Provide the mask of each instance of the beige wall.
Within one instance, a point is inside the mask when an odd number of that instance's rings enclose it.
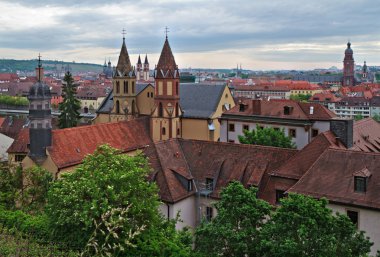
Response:
[[[101,114],[98,113],[96,117],[92,120],[92,124],[97,124],[111,122],[111,118],[110,114],[105,114],[101,113]]]
[[[160,211],[165,218],[175,219],[177,215],[178,212],[180,221],[176,224],[176,229],[180,230],[184,228],[185,227],[195,228],[196,222],[196,218],[195,197],[193,196],[186,198],[174,204],[172,204],[162,203],[160,207]]]
[[[141,115],[151,115],[152,112],[154,108],[154,90],[153,86],[147,86],[146,88],[137,95],[137,107]],[[152,95],[153,97],[150,96]],[[149,93],[149,97],[148,95]]]
[[[347,210],[358,211],[359,215],[358,229],[366,232],[364,235],[370,237],[370,239],[374,244],[371,249],[371,256],[375,256],[377,251],[380,250],[380,211],[376,211],[362,208],[357,208],[334,204],[328,204],[328,207],[332,209],[334,213],[338,212],[342,214],[347,214]]]
[[[183,118],[182,121],[182,138],[187,139],[208,140],[209,140],[209,136],[208,121],[204,119],[193,119]]]

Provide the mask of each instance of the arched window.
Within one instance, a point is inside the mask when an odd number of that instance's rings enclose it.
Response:
[[[131,91],[133,95],[135,92],[135,84],[136,83],[132,82],[132,90]]]
[[[150,93],[152,98],[153,98],[153,92]]]
[[[147,93],[147,97],[149,98],[150,97],[150,93],[148,91]]]
[[[116,103],[116,113],[119,114],[120,112],[120,107],[119,100],[117,100]]]
[[[179,95],[179,84],[177,80],[176,85],[176,95]]]
[[[119,94],[120,92],[120,82],[118,81],[116,81],[116,93]]]
[[[166,128],[164,126],[162,129],[162,135],[166,135]]]
[[[163,107],[161,102],[160,101],[159,106],[158,115],[159,117],[163,117]]]
[[[127,95],[128,91],[128,81],[124,81],[124,93],[126,93]]]

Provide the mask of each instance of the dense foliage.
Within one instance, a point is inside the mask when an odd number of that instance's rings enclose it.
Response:
[[[0,104],[2,104],[12,106],[28,106],[29,104],[29,102],[26,97],[13,96],[5,95],[0,95]]]
[[[74,80],[71,73],[67,72],[65,75],[62,90],[63,101],[59,105],[59,111],[61,112],[58,118],[59,128],[68,128],[77,126],[78,122],[80,118],[80,114],[79,111],[81,107],[80,102],[76,97],[76,85],[74,84]]]
[[[291,137],[285,135],[284,130],[277,130],[271,127],[260,127],[257,125],[255,130],[250,131],[246,130],[243,131],[244,134],[238,136],[239,142],[243,144],[250,144],[270,146],[285,148],[296,148],[295,144],[292,141]]]
[[[307,102],[311,97],[313,95],[309,94],[297,94],[295,95],[291,95],[290,98],[292,100],[303,102]]]
[[[281,200],[281,206],[271,212],[268,204],[261,200],[256,199],[256,189],[245,189],[239,182],[233,182],[221,192],[221,201],[215,205],[218,212],[217,216],[208,223],[204,222],[195,231],[195,250],[199,256],[258,256],[262,257],[289,256],[299,257],[308,256],[333,256],[344,257],[365,256],[369,253],[372,243],[365,237],[363,232],[358,232],[355,227],[346,215],[333,214],[331,210],[327,208],[327,199],[318,200],[302,195],[292,194]]]
[[[182,237],[176,232],[174,224],[163,219],[158,210],[159,205],[158,190],[156,185],[147,181],[147,177],[150,170],[146,159],[142,154],[133,157],[119,154],[117,150],[105,145],[99,147],[94,154],[86,157],[82,165],[72,172],[63,174],[61,178],[52,185],[49,191],[46,212],[52,227],[54,238],[65,241],[69,244],[76,243],[75,247],[83,247],[87,244],[93,242],[94,232],[99,230],[99,226],[105,231],[112,231],[118,235],[114,238],[106,237],[101,233],[97,233],[95,239],[98,245],[102,245],[107,239],[110,244],[123,244],[112,253],[114,255],[123,253],[123,256],[187,256],[190,246],[182,244]],[[116,223],[110,227],[104,227],[105,220],[115,220],[115,214],[123,223]],[[105,216],[106,213],[112,213]]]

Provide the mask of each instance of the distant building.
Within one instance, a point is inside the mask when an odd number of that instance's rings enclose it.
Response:
[[[255,130],[256,126],[263,127],[271,127],[277,130],[284,130],[286,136],[290,136],[298,149],[302,149],[306,145],[315,137],[319,134],[330,129],[330,122],[336,115],[323,106],[319,104],[303,103],[290,100],[247,100],[241,102],[236,106],[230,110],[223,113],[220,119],[221,127],[221,141],[239,143],[238,136],[243,135],[243,130]]]
[[[355,84],[355,64],[353,56],[353,51],[351,48],[351,44],[349,41],[347,44],[347,48],[345,51],[345,56],[343,62],[343,80],[342,85],[347,87],[348,86],[354,86]]]
[[[341,117],[350,118],[354,118],[357,116],[361,116],[365,118],[371,117],[370,112],[370,99],[363,97],[348,97],[348,96],[340,99],[339,101],[328,104],[330,110],[334,112],[337,116]]]

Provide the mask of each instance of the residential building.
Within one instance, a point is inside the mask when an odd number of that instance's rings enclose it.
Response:
[[[358,116],[362,116],[362,117],[366,118],[371,116],[370,109],[370,103],[371,103],[370,99],[363,97],[343,97],[337,102],[333,102],[328,104],[330,110],[334,112],[337,116],[347,118],[354,118]]]
[[[272,127],[275,129],[284,130],[286,136],[290,136],[297,147],[297,149],[301,149],[309,143],[315,137],[320,133],[330,130],[330,122],[336,115],[320,104],[308,103],[303,103],[290,100],[247,100],[241,102],[236,106],[230,110],[223,113],[220,119],[221,127],[221,136],[220,138],[222,142],[230,142],[239,143],[238,136],[243,135],[243,131],[256,129],[256,126],[267,127]]]
[[[236,98],[242,97],[246,98],[257,99],[268,99],[266,98],[275,99],[290,99],[291,91],[288,87],[284,86],[278,86],[264,85],[266,86],[256,85],[249,86],[245,85],[238,85],[233,87],[233,96]]]

